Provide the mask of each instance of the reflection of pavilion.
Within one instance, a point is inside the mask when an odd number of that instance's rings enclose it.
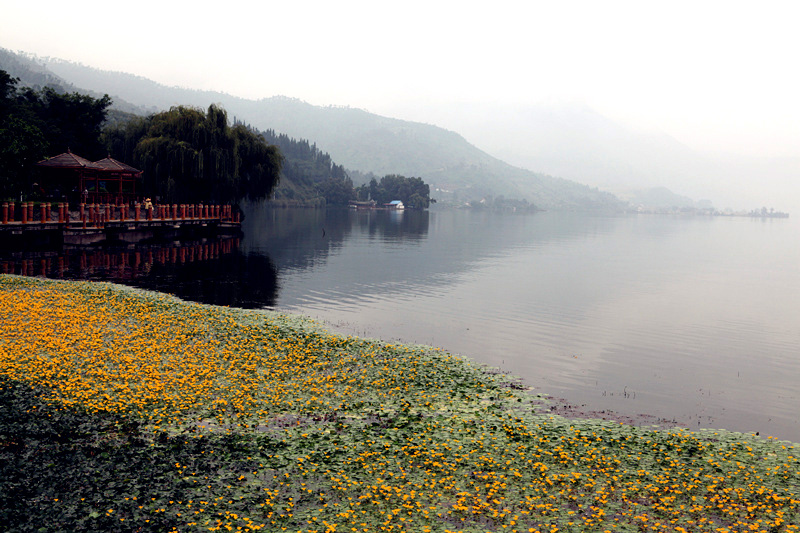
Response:
[[[206,240],[164,245],[151,245],[117,249],[93,248],[68,248],[58,252],[24,252],[0,257],[0,274],[12,274],[53,278],[80,279],[107,279],[118,282],[146,276],[154,265],[182,265],[189,263],[217,260],[238,250],[241,242],[238,237],[222,237],[215,240]]]
[[[109,157],[96,162],[92,162],[69,151],[35,164],[43,171],[42,180],[46,195],[62,197],[66,194],[72,203],[105,203],[120,205],[135,199],[136,191],[136,180],[141,178],[142,171]]]

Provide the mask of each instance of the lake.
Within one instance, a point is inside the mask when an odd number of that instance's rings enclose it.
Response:
[[[691,428],[726,428],[800,442],[800,228],[795,220],[641,215],[608,216],[550,212],[524,214],[442,209],[421,212],[279,209],[258,205],[247,205],[242,239],[139,245],[133,248],[3,254],[2,271],[69,278],[106,279],[173,293],[182,298],[216,304],[277,310],[308,315],[333,330],[361,336],[436,346],[517,376],[538,392],[561,398],[579,410],[607,417],[610,410],[630,418],[645,414]]]

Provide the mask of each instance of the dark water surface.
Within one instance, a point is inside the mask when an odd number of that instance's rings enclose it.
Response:
[[[128,249],[70,250],[60,254],[3,254],[2,271],[54,277],[105,279],[173,293],[186,299],[242,307],[263,307],[309,315],[335,330],[365,336],[438,346],[522,377],[527,384],[591,411],[611,410],[629,416],[646,414],[668,419],[690,428],[718,428],[754,432],[800,442],[800,228],[795,220],[650,216],[598,216],[566,213],[504,214],[458,210],[416,212],[280,209],[249,205],[242,239],[142,245]]]

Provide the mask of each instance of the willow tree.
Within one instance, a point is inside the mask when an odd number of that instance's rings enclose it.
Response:
[[[226,111],[212,104],[206,113],[194,107],[178,106],[146,118],[133,120],[124,126],[105,132],[105,140],[112,154],[144,171],[144,192],[168,202],[235,202],[244,198],[256,200],[269,197],[278,182],[283,159],[277,147],[267,144],[264,139],[243,125],[229,126]]]

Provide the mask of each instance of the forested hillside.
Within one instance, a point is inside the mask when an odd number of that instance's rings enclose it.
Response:
[[[6,142],[0,157],[19,163],[10,171],[16,176],[28,171],[22,166],[64,150],[69,147],[78,153],[100,157],[111,151],[116,158],[143,168],[153,194],[166,198],[171,195],[177,184],[174,178],[159,179],[157,175],[165,173],[164,165],[147,169],[148,163],[135,151],[136,145],[145,135],[147,118],[160,108],[154,106],[136,106],[117,96],[105,100],[105,114],[96,125],[104,124],[105,132],[102,142],[97,141],[90,147],[75,141],[58,143],[58,147],[35,137],[29,138],[28,132],[15,132],[7,127],[0,128],[5,133],[17,135],[18,143]],[[324,204],[326,193],[334,186],[350,194],[342,203],[346,204],[352,194],[352,185],[343,166],[335,164],[329,155],[304,139],[297,140],[287,135],[268,129],[257,133],[267,144],[277,146],[283,158],[277,185],[271,190],[274,203],[285,205],[319,206]],[[0,69],[7,68],[10,75],[7,83],[19,78],[20,90],[36,92],[46,87],[48,94],[56,96],[79,90],[75,85],[54,74],[46,67],[27,57],[17,55],[0,48]],[[166,167],[175,166],[174,170],[191,175],[193,171],[186,171],[187,165],[197,168],[203,166],[195,153],[188,158],[179,158]],[[234,117],[232,128],[253,129]],[[137,82],[149,87],[156,85],[143,78],[136,78]],[[86,90],[81,92],[88,96],[93,95],[100,101],[99,92]],[[60,130],[49,127],[51,137]],[[212,194],[211,190],[204,190],[203,194]],[[178,157],[177,152],[171,158]]]
[[[305,205],[316,206],[330,203],[347,204],[348,198],[338,202],[331,202],[326,199],[325,185],[335,181],[345,189],[352,191],[352,183],[344,167],[333,162],[330,155],[318,149],[316,145],[304,139],[297,140],[269,129],[260,133],[267,142],[278,147],[284,158],[280,182],[274,193],[273,202],[280,205]]]
[[[478,201],[491,197],[523,198],[541,207],[560,209],[618,209],[624,204],[611,194],[574,182],[513,167],[473,146],[458,134],[435,126],[383,117],[359,109],[315,106],[291,98],[276,97],[259,100],[248,100],[221,93],[163,86],[140,77],[122,73],[102,71],[67,61],[49,59],[41,61],[52,71],[72,83],[108,93],[115,100],[124,100],[136,106],[166,108],[177,104],[192,105],[205,108],[211,103],[219,103],[234,118],[246,121],[259,130],[273,130],[297,139],[309,139],[341,165],[364,174],[418,176],[431,184],[432,194],[440,200],[457,202]]]

